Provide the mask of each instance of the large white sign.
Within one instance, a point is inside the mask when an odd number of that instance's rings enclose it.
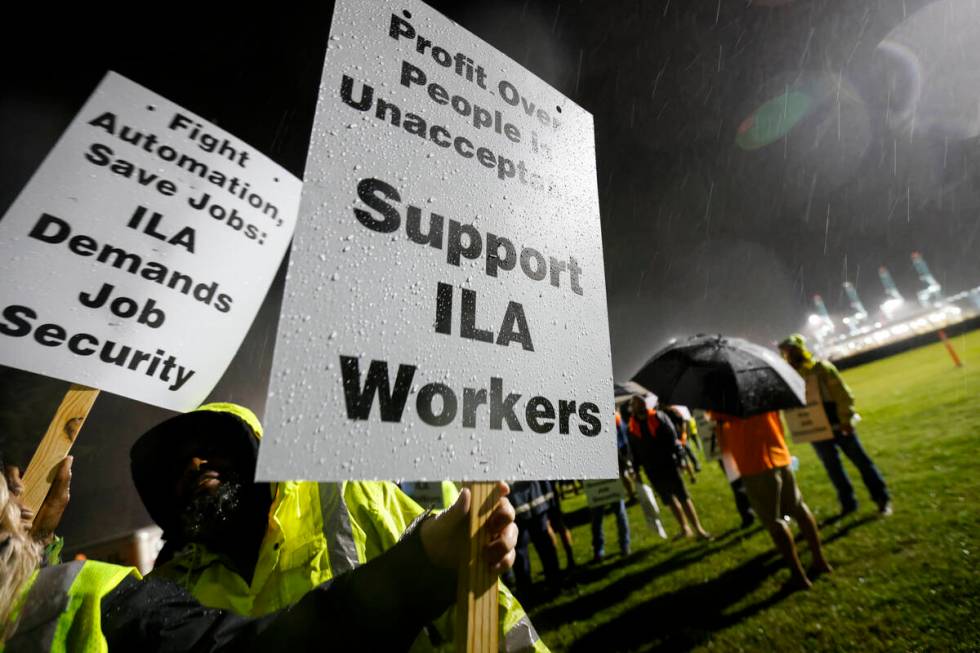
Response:
[[[505,56],[418,1],[374,2],[340,0],[336,4],[307,164],[301,212],[278,335],[268,416],[270,434],[260,450],[258,479],[457,478],[466,480],[617,477],[612,381],[591,115]]]
[[[193,409],[204,399],[223,374],[255,316],[292,236],[302,183],[248,145],[183,108],[110,71],[102,81],[0,222],[0,364],[76,382],[175,410]]]
[[[709,419],[704,410],[696,410],[692,412],[695,419],[699,437],[702,444],[703,453],[706,461],[713,461],[721,458],[721,450],[716,427],[714,421]]]

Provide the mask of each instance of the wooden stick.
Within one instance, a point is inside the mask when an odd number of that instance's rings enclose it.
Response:
[[[497,500],[496,484],[489,482],[476,482],[465,485],[470,488],[472,500],[469,523],[469,559],[460,566],[457,607],[456,648],[458,653],[496,653],[498,649],[498,614],[497,577],[490,570],[483,553],[489,539],[485,524],[493,510]]]
[[[36,514],[44,500],[52,483],[55,469],[69,452],[100,391],[89,387],[73,384],[66,393],[33,456],[22,478],[24,489],[21,499],[22,503]]]

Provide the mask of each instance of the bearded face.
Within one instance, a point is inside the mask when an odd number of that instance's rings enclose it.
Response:
[[[180,515],[180,531],[184,541],[215,544],[239,529],[244,517],[246,498],[246,488],[236,474],[232,473],[216,478],[206,475],[210,472],[203,472],[195,491],[187,500]]]
[[[228,549],[222,543],[233,544],[235,539],[254,518],[256,487],[243,473],[243,463],[228,458],[218,451],[199,448],[187,454],[178,473],[174,488],[174,498],[178,511],[179,536],[182,541],[206,544],[220,552]]]

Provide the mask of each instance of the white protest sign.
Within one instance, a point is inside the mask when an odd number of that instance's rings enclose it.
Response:
[[[406,484],[407,488],[403,486],[409,496],[417,503],[424,508],[432,508],[438,510],[442,510],[449,507],[445,505],[442,483],[437,481],[419,481]]]
[[[809,375],[806,379],[806,406],[801,408],[783,411],[787,427],[791,431],[793,443],[802,443],[828,440],[834,438],[833,431],[823,406],[817,380],[815,375]]]
[[[334,480],[354,478],[464,479],[608,478],[618,474],[613,424],[612,379],[591,115],[505,56],[420,2],[368,2],[341,0],[336,3],[306,169],[301,214],[279,328],[268,414],[269,434],[260,451],[257,478]]]
[[[584,481],[584,488],[589,508],[598,508],[624,499],[625,494],[623,483],[619,478],[599,480],[595,479]]]
[[[703,410],[694,410],[693,414],[703,449],[703,453],[706,461],[711,461],[721,459],[721,451],[714,420],[709,419]]]
[[[193,409],[206,397],[226,369],[251,324],[290,241],[298,208],[301,182],[248,145],[183,108],[110,71],[96,89],[0,222],[0,364],[68,380],[174,410]]]

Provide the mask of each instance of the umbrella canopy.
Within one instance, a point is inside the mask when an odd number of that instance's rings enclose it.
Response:
[[[718,411],[743,417],[780,409],[805,406],[805,383],[798,373],[772,351],[742,339],[699,335],[673,344],[658,352],[635,376],[633,380],[651,390],[664,403]]]
[[[614,382],[614,401],[617,406],[628,401],[635,395],[644,396],[650,394],[649,390],[632,381],[628,381],[621,384]]]

